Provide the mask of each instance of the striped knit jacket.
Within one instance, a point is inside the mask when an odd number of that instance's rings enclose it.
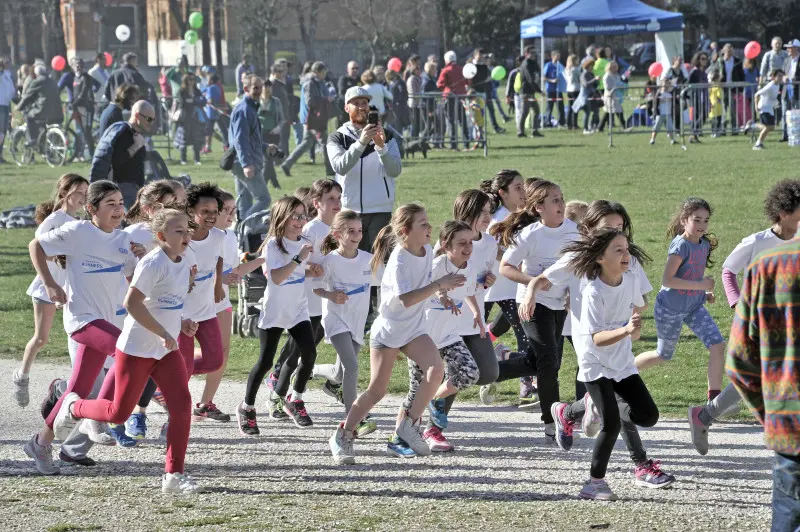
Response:
[[[761,254],[747,270],[741,297],[738,303],[730,335],[726,367],[727,373],[748,407],[764,427],[766,447],[779,453],[796,456],[800,455],[800,358],[800,237]]]

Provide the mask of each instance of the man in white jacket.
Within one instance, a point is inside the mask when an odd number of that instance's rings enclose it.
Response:
[[[11,103],[16,95],[16,88],[10,70],[10,60],[7,58],[0,57],[0,164],[4,163],[3,154],[4,139],[10,128],[11,108]]]

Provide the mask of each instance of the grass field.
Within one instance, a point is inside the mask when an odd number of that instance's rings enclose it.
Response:
[[[663,134],[658,145],[649,147],[645,135],[615,136],[615,149],[607,149],[607,137],[601,135],[589,137],[558,130],[541,139],[518,139],[512,134],[490,137],[491,149],[487,159],[477,152],[463,153],[439,151],[429,154],[429,158],[404,161],[403,173],[398,180],[398,203],[420,202],[426,206],[435,225],[449,218],[454,197],[463,189],[472,188],[502,168],[516,168],[525,176],[541,176],[560,184],[567,200],[612,199],[624,203],[633,220],[635,241],[655,259],[646,269],[653,286],[659,286],[667,245],[666,226],[679,201],[689,195],[705,197],[715,209],[710,227],[720,240],[720,246],[714,257],[716,264],[708,273],[717,278],[717,303],[709,307],[725,336],[730,327],[732,311],[727,307],[720,279],[722,260],[743,237],[768,225],[762,211],[763,196],[773,183],[783,178],[796,176],[797,153],[783,144],[768,141],[768,150],[754,153],[746,137],[710,138],[684,152],[677,146],[669,146]],[[4,230],[0,236],[0,356],[19,358],[33,331],[32,304],[25,291],[34,275],[26,247],[33,234],[33,230]],[[700,342],[686,328],[673,362],[645,372],[644,377],[659,407],[666,415],[686,416],[686,405],[705,400],[707,353]],[[88,174],[88,164],[74,164],[66,168],[52,169],[40,163],[23,169],[9,164],[0,166],[0,210],[41,201],[51,195],[57,176],[66,171]],[[257,340],[234,337],[228,377],[244,380],[258,354]],[[214,153],[203,158],[203,167],[185,167],[195,182],[210,180],[232,191],[232,178],[217,167],[221,147],[216,143]],[[293,178],[280,177],[283,190],[270,190],[275,198],[324,175],[322,163],[312,166],[305,160],[293,167]],[[42,359],[66,359],[66,338],[58,318],[48,346],[38,355]],[[575,366],[574,355],[567,346],[562,369],[561,394],[565,398],[572,394]],[[646,314],[643,336],[634,346],[636,353],[653,348],[656,339],[651,307]],[[405,363],[396,364],[390,392],[405,393],[408,384]],[[501,385],[502,399],[513,402],[519,389],[515,381]],[[329,362],[335,356],[330,345],[320,345],[318,361]],[[365,386],[369,375],[367,351],[362,351],[361,386]],[[475,398],[478,390],[468,390],[463,397]],[[514,346],[511,334],[503,341]],[[181,166],[170,167],[177,173]]]

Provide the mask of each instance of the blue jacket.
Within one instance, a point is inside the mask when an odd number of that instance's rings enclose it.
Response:
[[[230,145],[237,151],[237,161],[243,168],[254,165],[258,168],[264,168],[263,144],[261,128],[258,116],[259,104],[252,99],[249,95],[245,95],[232,111],[229,132]]]
[[[131,126],[128,122],[121,121],[112,124],[105,130],[100,139],[95,150],[90,171],[90,182],[95,182],[101,180],[108,180],[112,171],[112,161],[116,140],[125,132],[129,130]],[[124,179],[119,179],[123,176],[114,176],[114,181],[127,181]],[[134,155],[134,159],[138,158]]]

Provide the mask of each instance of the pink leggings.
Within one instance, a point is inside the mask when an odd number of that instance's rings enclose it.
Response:
[[[192,375],[207,374],[217,370],[223,365],[223,349],[218,317],[216,317],[200,322],[194,338],[181,333],[178,339],[179,349],[186,363],[187,375],[187,381]],[[200,345],[202,357],[195,359],[194,354],[194,341],[195,337]]]
[[[47,418],[46,425],[51,428],[61,406],[64,397],[73,392],[82,397],[87,396],[91,391],[95,380],[102,369],[107,357],[114,354],[116,342],[121,332],[118,328],[104,320],[100,319],[91,322],[71,335],[72,339],[79,343],[71,375],[69,379],[67,388]]]
[[[110,372],[114,377],[115,383],[113,399],[79,400],[72,406],[75,417],[120,424],[127,419],[140,397],[147,381],[151,377],[163,393],[170,415],[169,429],[167,433],[167,449],[165,473],[183,473],[185,456],[190,432],[191,396],[189,391],[186,367],[180,351],[172,351],[159,360],[128,355],[116,349],[114,371]]]

